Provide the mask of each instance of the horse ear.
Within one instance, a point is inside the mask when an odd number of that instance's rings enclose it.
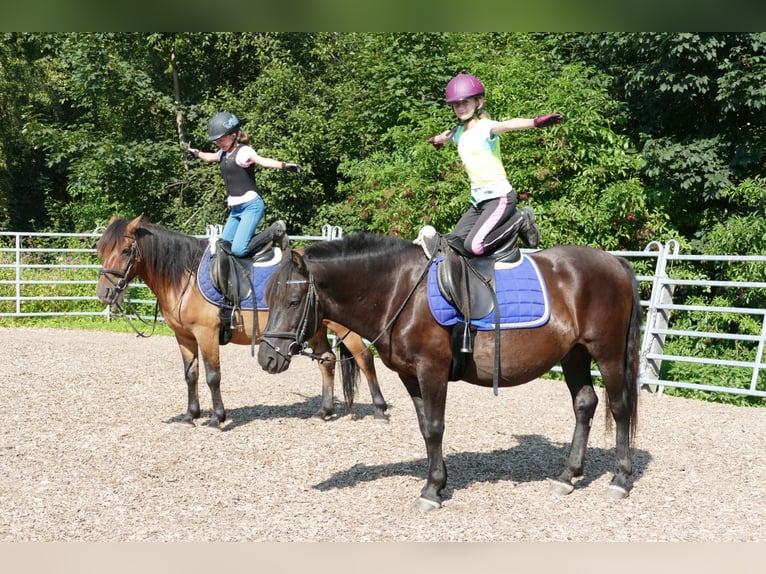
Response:
[[[134,234],[135,231],[139,226],[144,215],[145,214],[141,214],[131,221],[129,223],[127,227],[127,233],[130,234]]]
[[[307,273],[307,268],[303,256],[302,250],[291,249],[291,257],[293,265],[296,269],[298,271],[302,273]]]
[[[109,225],[110,225],[115,221],[119,219],[119,217],[115,214],[110,218]]]

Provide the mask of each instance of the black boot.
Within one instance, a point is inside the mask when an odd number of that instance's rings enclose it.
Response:
[[[535,215],[533,209],[530,207],[526,206],[519,210],[522,216],[522,224],[519,231],[520,236],[530,248],[537,248],[540,240],[540,232],[538,227],[535,223]]]
[[[273,245],[279,247],[282,251],[286,251],[289,247],[289,239],[286,233],[286,226],[284,221],[278,219],[272,226],[274,230],[272,238]]]
[[[248,248],[247,257],[252,257],[268,246],[273,245],[279,246],[283,250],[287,248],[288,240],[286,234],[286,228],[285,224],[282,220],[278,220],[263,231],[253,236],[248,244]]]

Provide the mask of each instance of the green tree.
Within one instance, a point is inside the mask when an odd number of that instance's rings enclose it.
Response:
[[[705,235],[699,226],[700,216],[706,210],[717,211],[719,219],[727,216],[735,206],[730,203],[726,190],[749,178],[763,176],[766,156],[766,130],[762,117],[766,104],[766,33],[608,33],[574,35],[562,44],[568,49],[570,58],[589,63],[609,75],[611,94],[628,106],[627,122],[618,130],[629,137],[643,157],[642,181],[657,194],[674,225],[687,237]]]
[[[317,218],[340,222],[347,230],[362,229],[413,237],[421,225],[429,223],[446,233],[468,205],[468,182],[454,146],[437,152],[424,141],[430,136],[455,124],[454,115],[443,102],[443,88],[451,74],[466,70],[481,78],[487,89],[487,108],[493,117],[532,117],[549,111],[561,111],[570,119],[555,128],[508,133],[501,138],[504,163],[522,204],[532,204],[540,215],[544,245],[570,242],[591,244],[609,248],[643,247],[648,235],[673,235],[662,215],[654,213],[637,177],[641,159],[625,136],[618,135],[612,127],[626,110],[608,95],[602,78],[580,64],[559,65],[549,59],[549,46],[530,35],[451,35],[439,48],[445,51],[436,57],[450,73],[443,76],[422,78],[426,93],[433,94],[428,103],[401,112],[397,121],[381,135],[379,148],[364,157],[349,157],[339,166],[343,177],[338,186],[348,199],[340,204],[323,206]],[[427,67],[427,61],[423,60],[411,70],[412,75]]]

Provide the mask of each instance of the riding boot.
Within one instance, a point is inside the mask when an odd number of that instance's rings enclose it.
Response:
[[[533,249],[538,247],[540,239],[540,232],[538,227],[535,223],[535,215],[533,210],[531,207],[525,206],[518,211],[522,216],[522,223],[519,234],[528,246]]]
[[[219,239],[217,243],[217,252],[211,259],[211,278],[218,291],[224,294],[227,293],[227,288],[229,280],[231,249],[231,242]]]
[[[286,226],[284,221],[278,219],[273,225],[275,229],[273,236],[272,241],[274,245],[279,247],[282,251],[286,251],[289,247],[289,238],[286,233]]]
[[[251,257],[270,245],[276,245],[285,250],[288,245],[288,239],[286,235],[286,227],[284,221],[278,220],[263,231],[253,236],[248,244],[246,257]]]

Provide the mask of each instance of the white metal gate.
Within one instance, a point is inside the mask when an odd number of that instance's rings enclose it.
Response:
[[[678,296],[678,291],[689,288],[748,291],[766,289],[766,256],[682,255],[676,240],[663,244],[652,241],[643,252],[612,252],[626,258],[637,268],[642,267],[645,272],[636,271],[643,292],[650,292],[649,296],[641,301],[644,318],[640,359],[639,386],[662,393],[665,387],[674,387],[766,397],[766,379],[764,360],[764,343],[766,339],[766,309],[744,305],[735,307],[691,304]],[[94,295],[99,265],[94,253],[98,233],[65,234],[0,232],[0,317],[23,317],[65,315],[109,316],[109,309],[102,306]],[[695,313],[706,316],[749,315],[754,325],[749,333],[731,332],[721,329],[685,328],[672,324],[685,313]],[[693,338],[703,347],[705,341],[729,341],[742,345],[742,356],[724,358],[705,355],[704,350],[688,356],[671,353],[669,341]],[[692,379],[676,376],[668,377],[668,365],[682,363],[722,367],[715,377],[703,376]],[[705,265],[736,265],[750,269],[752,276],[740,281],[721,280],[705,275]],[[297,240],[310,241],[336,239],[342,236],[342,229],[336,226],[324,225],[321,236],[293,236]],[[92,272],[92,280],[72,279],[67,272],[75,269]],[[133,302],[154,305],[153,294],[146,288]],[[62,248],[46,243],[47,238],[69,239],[70,246]],[[67,310],[67,302],[78,303],[81,308],[84,301],[89,302],[89,310],[77,311]],[[92,295],[77,294],[75,286],[93,284]],[[730,379],[743,379],[742,372],[748,372],[747,383],[732,385]],[[697,262],[702,268],[689,276],[689,268]],[[35,311],[46,301],[45,311]]]

